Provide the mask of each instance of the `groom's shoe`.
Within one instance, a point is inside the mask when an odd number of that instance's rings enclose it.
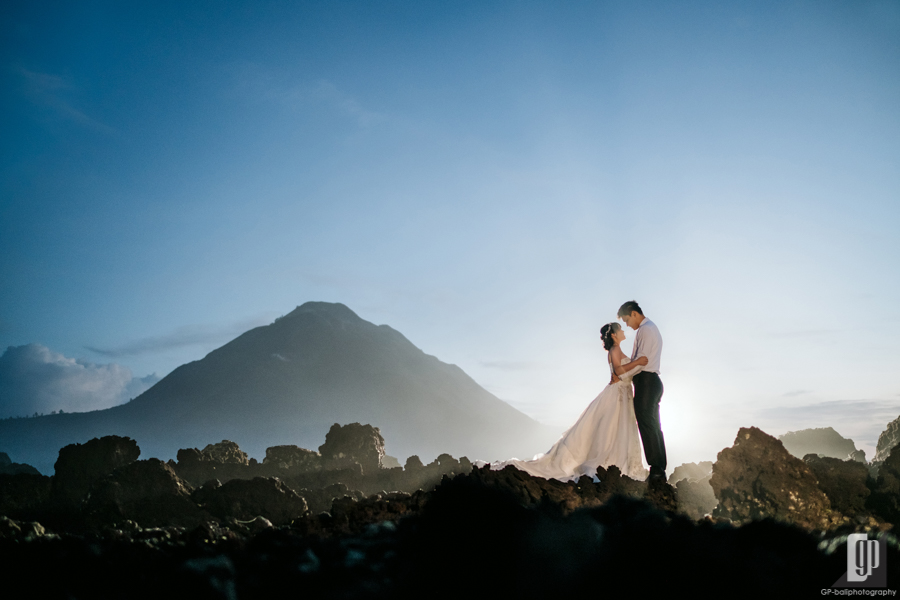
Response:
[[[665,473],[663,470],[651,467],[650,473],[647,482],[653,482],[666,481]]]

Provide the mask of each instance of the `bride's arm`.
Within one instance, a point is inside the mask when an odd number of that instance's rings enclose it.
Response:
[[[644,356],[640,357],[634,361],[624,364],[626,365],[621,365],[624,355],[619,347],[615,346],[611,351],[611,356],[615,374],[618,376],[623,374],[639,366],[646,366],[648,363],[648,358]]]

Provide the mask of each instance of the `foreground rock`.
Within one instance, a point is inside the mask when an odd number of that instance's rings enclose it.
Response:
[[[869,484],[869,472],[866,465],[857,461],[818,456],[813,453],[804,457],[804,461],[816,477],[819,487],[827,496],[833,509],[849,517],[867,516],[866,502],[870,494]]]
[[[94,438],[84,444],[71,444],[61,449],[55,467],[51,494],[55,502],[73,505],[78,504],[86,495],[94,482],[123,466],[136,461],[140,454],[140,450],[136,442],[130,438],[117,436],[106,436],[101,438]]]
[[[192,488],[177,476],[170,466],[157,459],[147,459],[121,467],[93,484],[85,504],[85,513],[91,522],[97,524],[110,524],[133,520],[144,527],[163,527],[170,526],[193,527],[211,519],[210,515],[201,510],[191,497]]]
[[[898,418],[888,423],[884,431],[879,436],[876,446],[876,453],[872,460],[873,464],[878,465],[885,462],[889,456],[893,448],[900,444],[900,416]]]
[[[236,479],[222,484],[215,480],[208,483],[194,493],[193,498],[200,506],[215,516],[224,519],[233,519],[241,521],[249,521],[261,516],[275,525],[284,525],[305,515],[309,511],[305,500],[278,479],[257,477],[251,480]]]
[[[769,517],[795,524],[808,529],[830,529],[846,522],[846,518],[833,509],[827,496],[818,486],[816,477],[805,463],[788,452],[780,441],[754,427],[740,429],[733,446],[720,452],[714,465],[710,483],[719,502],[713,514],[740,523]]]
[[[865,462],[865,453],[857,449],[853,440],[843,437],[831,427],[808,429],[786,433],[778,438],[782,443],[787,451],[796,457],[803,458],[809,454],[846,460],[852,456],[856,460],[862,458],[861,462]]]
[[[512,466],[496,471],[491,471],[488,464],[481,468],[473,469],[470,475],[463,479],[470,479],[478,484],[505,492],[525,507],[554,506],[565,514],[581,508],[600,506],[615,495],[643,499],[662,511],[675,512],[677,505],[673,488],[665,483],[653,483],[639,482],[622,475],[618,467],[613,465],[608,469],[598,468],[597,477],[600,481],[596,484],[591,477],[584,476],[577,481],[565,483],[533,476]]]

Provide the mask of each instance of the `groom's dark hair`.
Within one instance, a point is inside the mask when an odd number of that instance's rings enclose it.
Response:
[[[643,316],[643,313],[637,302],[632,300],[624,303],[619,309],[617,315],[619,317],[627,316],[631,314],[634,310]]]

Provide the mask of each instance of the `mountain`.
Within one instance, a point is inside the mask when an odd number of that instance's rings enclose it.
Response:
[[[553,432],[486,391],[460,369],[426,354],[390,326],[368,323],[343,304],[308,302],[267,326],[254,328],[199,360],[181,366],[129,403],[105,410],[0,421],[0,450],[49,474],[60,447],[105,435],[123,435],[137,440],[144,457],[172,458],[179,448],[198,447],[225,439],[233,440],[252,456],[262,460],[266,447],[289,444],[316,449],[333,423],[361,422],[379,427],[386,441],[386,453],[402,458],[416,453],[426,461],[440,453],[486,460],[529,456],[546,449],[554,439]]]

